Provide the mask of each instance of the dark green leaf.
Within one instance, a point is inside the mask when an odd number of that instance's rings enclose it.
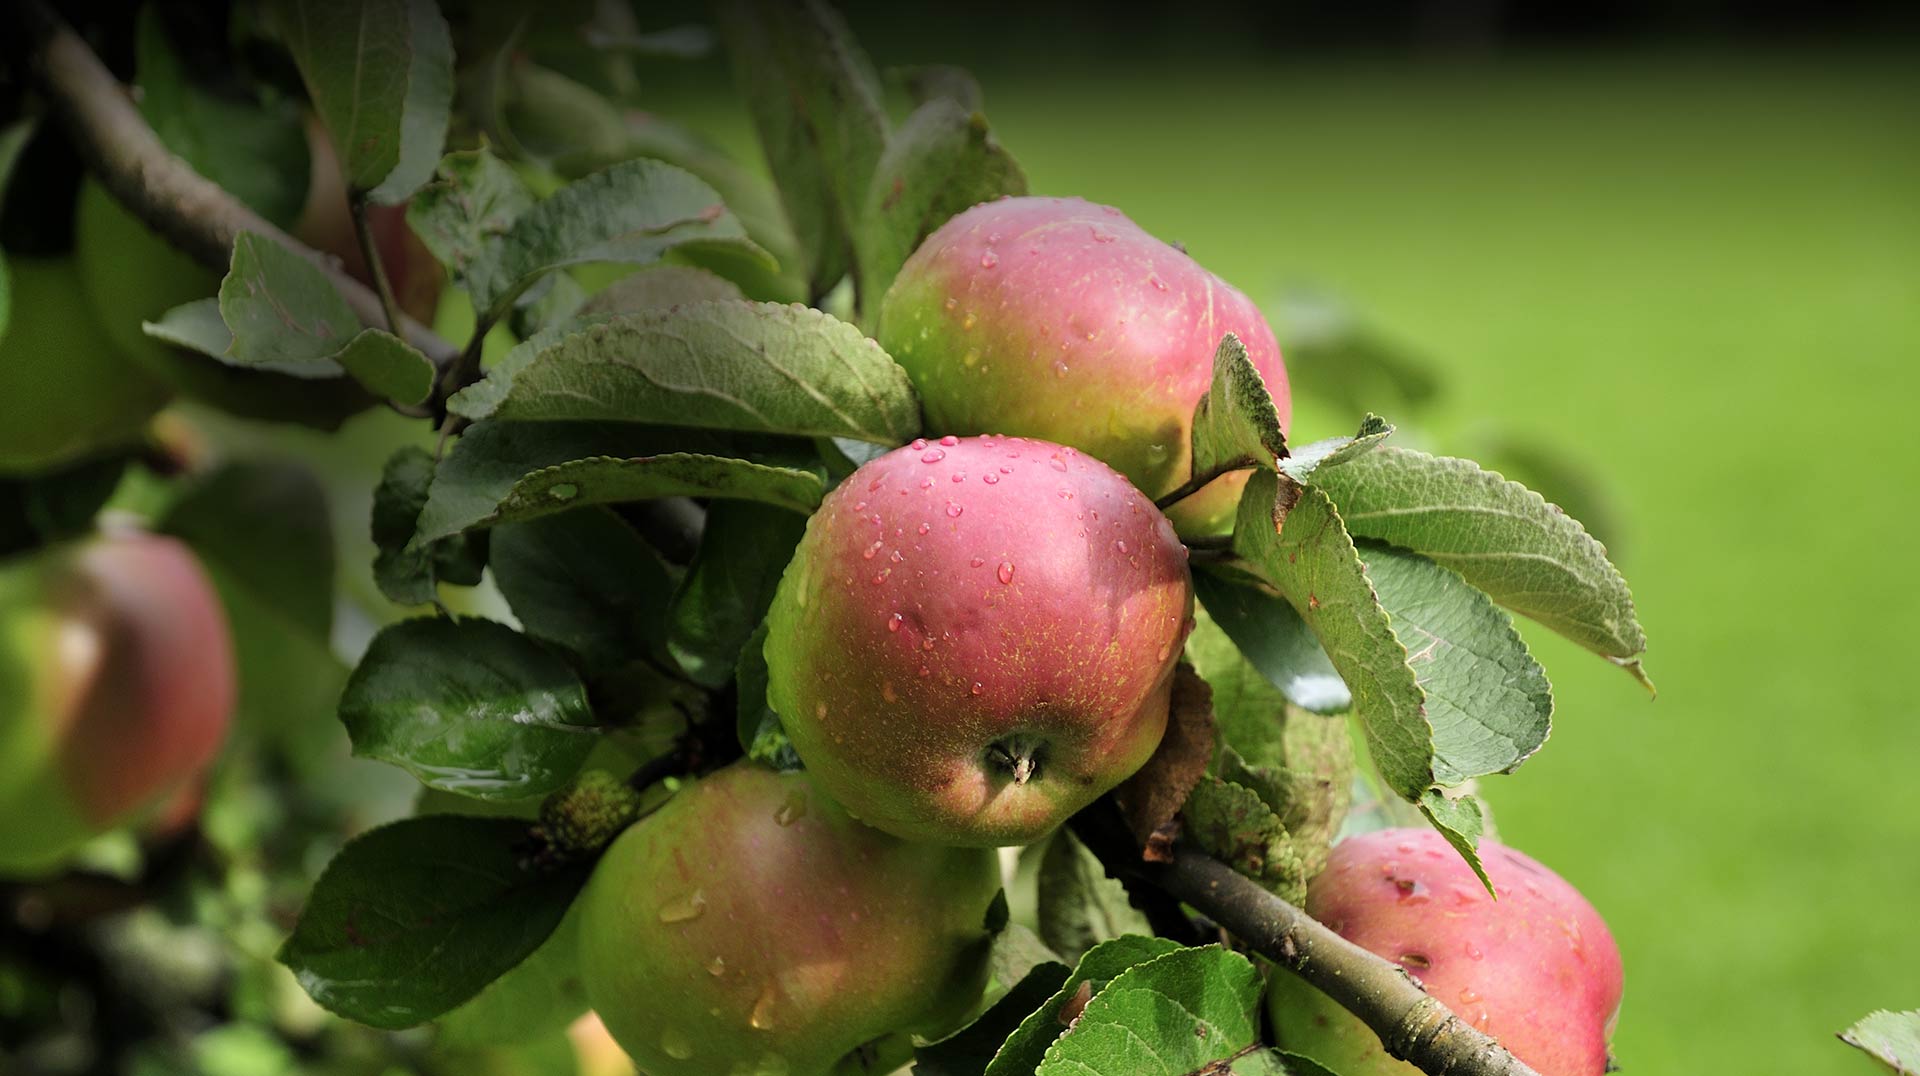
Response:
[[[767,628],[763,622],[754,632],[740,652],[736,675],[738,679],[736,724],[739,738],[747,756],[783,772],[798,770],[802,765],[780,721],[779,715],[772,709],[767,696],[768,670],[764,652]]]
[[[1477,855],[1476,845],[1485,828],[1485,818],[1480,802],[1471,795],[1448,797],[1437,789],[1430,789],[1417,801],[1421,812],[1429,821],[1465,859],[1491,894],[1495,890]]]
[[[1143,914],[1132,907],[1124,886],[1108,876],[1103,865],[1063,826],[1048,841],[1037,873],[1037,917],[1040,937],[1051,949],[1067,959],[1077,960],[1099,943],[1129,934],[1150,934],[1152,929]]]
[[[1072,973],[1045,1003],[1025,1018],[1007,1039],[985,1071],[985,1076],[1030,1076],[1067,1027],[1061,1018],[1062,1011],[1075,996],[1083,982],[1095,995],[1111,981],[1133,967],[1181,949],[1177,942],[1157,937],[1129,935],[1097,945],[1080,958]]]
[[[497,261],[500,238],[536,202],[532,192],[510,166],[486,149],[449,153],[439,163],[434,180],[416,194],[407,208],[407,224],[448,271],[455,283],[471,291],[468,274],[476,264]]]
[[[667,644],[670,654],[692,680],[715,689],[732,679],[742,648],[764,619],[781,576],[805,529],[806,519],[791,512],[765,505],[719,502],[710,507],[699,550],[668,611]]]
[[[216,95],[194,85],[186,68],[165,39],[158,7],[150,5],[141,9],[136,32],[135,70],[139,111],[169,150],[260,215],[282,227],[292,227],[306,201],[310,174],[309,152],[300,109],[294,101],[283,98],[255,101]]]
[[[1196,405],[1192,430],[1193,476],[1197,481],[1240,468],[1276,468],[1289,451],[1273,399],[1262,377],[1251,362],[1241,339],[1228,332],[1217,345],[1209,390]]]
[[[315,108],[329,130],[350,189],[388,205],[402,202],[431,177],[445,140],[453,94],[453,52],[448,28],[432,0],[357,0],[352,4],[323,0],[275,0],[277,23],[306,85]]]
[[[1438,783],[1452,786],[1473,777],[1514,770],[1546,741],[1554,702],[1548,681],[1504,611],[1454,573],[1422,557],[1370,544],[1360,554],[1382,607],[1388,612],[1395,637],[1409,649],[1409,663],[1424,694],[1426,716],[1433,729],[1433,772]]]
[[[411,818],[370,831],[347,844],[317,880],[297,926],[278,954],[310,996],[330,1011],[378,1028],[408,1028],[448,1012],[536,950],[559,924],[588,872],[583,866],[548,872],[527,865],[524,821],[442,815]]]
[[[845,437],[893,445],[913,437],[919,426],[918,402],[906,374],[879,346],[852,326],[808,307],[716,301],[617,316],[573,329],[537,349],[516,349],[482,381],[454,396],[449,409],[470,419],[541,420],[607,420],[813,436]]]
[[[552,196],[519,214],[486,256],[469,261],[464,274],[475,305],[489,323],[503,317],[510,303],[546,273],[569,266],[602,262],[644,265],[656,262],[666,251],[688,244],[729,247],[773,264],[770,256],[753,244],[713,188],[687,171],[657,161],[638,159],[620,162],[563,187]]]
[[[597,741],[584,688],[563,659],[503,625],[483,620],[430,617],[393,624],[376,636],[348,684],[339,706],[357,755],[401,765],[428,786],[484,799],[520,798],[551,793],[573,777]]]
[[[1646,644],[1626,582],[1608,560],[1605,549],[1571,518],[1530,490],[1465,460],[1431,456],[1402,448],[1327,461],[1311,480],[1331,496],[1354,534],[1410,549],[1456,571],[1501,604],[1537,620],[1579,644],[1618,663],[1645,683],[1639,660]]]
[[[222,318],[218,299],[212,297],[190,302],[166,311],[157,322],[142,322],[144,334],[177,346],[187,348],[232,364],[241,365],[233,353],[234,336]]]
[[[1059,990],[1072,972],[1067,965],[1052,960],[1036,965],[1002,997],[965,1028],[939,1041],[916,1050],[912,1073],[916,1076],[982,1076],[994,1056],[1019,1024]]]
[[[642,449],[663,442],[658,432],[636,425],[624,431],[593,423],[481,423],[471,427],[439,466],[426,507],[421,512],[418,541],[432,541],[472,528],[536,517],[587,505],[680,496],[757,500],[809,514],[825,494],[824,481],[810,471],[695,453],[664,453],[631,457],[606,454],[625,440]]]
[[[1882,1010],[1871,1013],[1840,1034],[1840,1040],[1866,1053],[1897,1076],[1915,1076],[1920,1073],[1920,1010],[1894,1012]]]
[[[426,401],[438,373],[429,359],[421,352],[392,334],[378,329],[366,329],[357,334],[334,358],[351,376],[373,394],[403,404],[412,405]]]
[[[868,186],[888,137],[878,78],[841,18],[822,0],[722,0],[715,7],[736,80],[745,97],[801,252],[807,277],[815,294],[823,294],[849,270],[849,234],[866,201]]]
[[[1254,471],[1239,507],[1233,547],[1262,579],[1285,595],[1322,643],[1330,660],[1350,690],[1376,765],[1393,790],[1412,802],[1433,785],[1433,730],[1425,715],[1424,696],[1408,663],[1408,652],[1394,633],[1387,612],[1381,607],[1352,541],[1328,496],[1315,486],[1299,487],[1281,473]]]
[[[1246,957],[1215,945],[1174,951],[1124,971],[1090,1000],[1077,1021],[1048,1049],[1034,1076],[1083,1076],[1088,1073],[1124,1073],[1128,1076],[1191,1076],[1211,1065],[1245,1057],[1260,1049],[1260,1000],[1263,984],[1258,970]],[[1263,1059],[1255,1059],[1244,1072],[1274,1072]]]
[[[708,271],[688,266],[662,265],[637,271],[613,283],[589,297],[579,310],[580,315],[616,314],[663,309],[691,303],[728,300],[745,301],[746,297],[736,284]]]
[[[425,448],[410,446],[397,450],[387,461],[372,501],[372,534],[377,551],[373,569],[376,583],[388,598],[403,605],[423,605],[437,601],[437,583],[442,580],[469,585],[477,583],[486,559],[485,535],[450,535],[428,543],[415,543],[417,526],[434,474],[434,462]]]
[[[335,376],[341,371],[332,359],[362,330],[358,318],[319,268],[271,239],[243,231],[235,239],[231,267],[220,287],[219,310],[234,339],[228,357],[241,363],[311,376]]]
[[[66,538],[79,537],[93,528],[95,515],[109,501],[124,476],[128,462],[126,456],[112,455],[85,460],[51,470],[13,476],[0,476],[0,559]]]
[[[1232,579],[1205,568],[1192,573],[1196,598],[1254,668],[1291,701],[1315,713],[1339,713],[1351,706],[1352,696],[1319,642],[1297,611],[1285,599],[1257,587],[1257,580]]]
[[[629,661],[663,652],[665,614],[675,583],[670,567],[633,529],[607,508],[587,508],[501,526],[492,531],[490,558],[496,583],[528,634],[563,646],[580,656],[588,671],[609,671]]]
[[[858,256],[861,306],[869,322],[898,270],[923,239],[955,215],[975,205],[1004,196],[1027,194],[1027,179],[1015,161],[990,134],[984,115],[943,96],[919,106],[890,138],[877,164],[861,215],[855,220],[853,237]]]

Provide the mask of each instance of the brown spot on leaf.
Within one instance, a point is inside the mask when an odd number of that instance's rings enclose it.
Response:
[[[1092,998],[1092,982],[1082,980],[1072,995],[1066,1000],[1058,1014],[1057,1019],[1063,1026],[1070,1027],[1076,1022]]]

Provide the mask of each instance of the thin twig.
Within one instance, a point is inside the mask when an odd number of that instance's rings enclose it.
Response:
[[[168,150],[135,107],[127,91],[86,44],[43,0],[19,0],[6,4],[33,42],[33,65],[37,79],[89,168],[113,197],[167,241],[212,270],[227,271],[234,239],[242,230],[266,236],[321,268],[365,325],[381,327],[387,318],[379,296],[343,271],[335,260],[302,244],[247,207]],[[424,352],[439,370],[453,364],[458,352],[424,326],[402,316],[396,333]]]
[[[356,194],[348,202],[357,240],[385,316],[387,331],[398,335],[405,316],[401,312],[373,232],[364,197]]]
[[[1405,1060],[1427,1073],[1448,1076],[1538,1076],[1535,1070],[1511,1055],[1496,1040],[1460,1019],[1398,966],[1359,947],[1218,860],[1184,843],[1176,844],[1167,862],[1147,862],[1111,805],[1102,800],[1075,820],[1075,831],[1115,877],[1133,877],[1156,886],[1214,921],[1260,954],[1316,987],[1375,1030],[1390,1055]]]

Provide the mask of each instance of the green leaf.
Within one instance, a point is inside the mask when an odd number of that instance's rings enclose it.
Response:
[[[1084,983],[1094,996],[1110,982],[1133,967],[1181,949],[1178,943],[1164,938],[1129,934],[1098,945],[1081,957],[1070,976],[1041,1006],[1026,1017],[1006,1040],[985,1071],[984,1076],[1030,1076],[1067,1025],[1060,1015]]]
[[[1441,784],[1454,785],[1476,776],[1513,771],[1546,742],[1553,708],[1551,685],[1504,612],[1454,573],[1423,558],[1397,550],[1370,545],[1360,551],[1367,574],[1391,620],[1394,634],[1409,651],[1409,663],[1424,694],[1426,715],[1433,728],[1434,775]]]
[[[1193,572],[1194,591],[1202,606],[1255,670],[1293,702],[1317,714],[1341,713],[1351,706],[1352,696],[1318,640],[1297,611],[1285,599],[1257,587],[1257,580],[1230,579],[1212,570],[1202,569]],[[1214,679],[1202,668],[1202,675],[1212,683]]]
[[[1202,848],[1296,905],[1304,901],[1308,868],[1282,820],[1258,793],[1244,786],[1209,774],[1195,787],[1182,811],[1185,821],[1183,836],[1195,840]]]
[[[430,787],[483,799],[514,799],[551,793],[573,777],[597,741],[585,689],[563,659],[501,624],[485,620],[432,617],[401,622],[380,631],[350,679],[339,706],[357,756],[387,761],[406,769]]]
[[[1052,950],[1067,958],[1077,960],[1096,945],[1129,934],[1151,934],[1151,927],[1144,915],[1133,907],[1122,884],[1106,875],[1105,867],[1063,826],[1048,841],[1037,872],[1037,907],[1039,935]]]
[[[662,309],[693,303],[715,301],[746,301],[746,296],[735,283],[706,270],[689,266],[661,265],[636,271],[593,294],[579,309],[581,315],[609,315]]]
[[[420,404],[430,395],[437,372],[430,360],[420,351],[390,333],[377,329],[365,329],[358,334],[333,358],[357,381],[374,395],[409,405]]]
[[[1395,429],[1383,419],[1369,413],[1364,419],[1356,436],[1329,438],[1293,449],[1288,458],[1280,462],[1278,469],[1297,481],[1306,482],[1320,466],[1341,464],[1374,451]]]
[[[711,505],[698,552],[667,612],[667,651],[692,680],[710,688],[719,688],[732,679],[744,645],[765,618],[781,576],[805,530],[806,518],[778,508],[742,502]]]
[[[373,571],[377,585],[388,598],[403,605],[422,605],[437,602],[437,583],[442,580],[469,585],[478,583],[488,555],[484,536],[454,534],[429,543],[416,543],[417,526],[435,472],[432,456],[420,446],[407,446],[396,451],[387,461],[372,500],[372,535],[377,550]]]
[[[223,319],[233,335],[231,358],[239,363],[310,376],[337,376],[340,368],[331,360],[362,330],[358,318],[319,268],[271,239],[249,232],[240,232],[235,239],[230,270],[220,285],[218,304]]]
[[[776,712],[772,709],[767,694],[769,675],[764,650],[768,630],[764,621],[750,637],[740,653],[736,673],[738,685],[736,720],[737,733],[747,756],[782,772],[801,770],[802,764]]]
[[[1284,475],[1255,470],[1242,497],[1234,537],[1234,549],[1262,579],[1285,595],[1321,642],[1330,660],[1353,694],[1353,708],[1362,723],[1374,762],[1391,788],[1413,802],[1433,784],[1434,733],[1424,713],[1424,698],[1403,646],[1379,602],[1357,552],[1331,500],[1317,486],[1290,487],[1295,500],[1290,509],[1281,497]]]
[[[449,408],[470,419],[543,420],[609,420],[744,431],[850,438],[896,446],[913,436],[919,428],[918,400],[905,373],[878,345],[853,326],[814,309],[787,305],[713,301],[618,316],[576,328],[537,349],[515,350],[482,381],[453,396]]]
[[[500,239],[518,218],[535,204],[534,194],[510,166],[485,148],[449,153],[439,162],[434,180],[421,189],[409,203],[406,216],[409,226],[460,287],[473,290],[467,275],[477,263],[497,261]]]
[[[920,105],[891,136],[877,163],[862,212],[855,222],[853,237],[858,254],[861,304],[869,322],[877,311],[880,300],[909,255],[933,232],[950,218],[975,205],[1002,197],[1027,194],[1027,179],[1017,164],[992,136],[982,113],[943,96]]]
[[[686,452],[653,453],[667,439],[651,428],[590,423],[535,423],[483,422],[472,426],[441,462],[420,519],[418,541],[433,541],[471,528],[527,519],[587,505],[680,496],[755,500],[809,514],[825,494],[824,481],[814,472],[738,459]],[[629,456],[608,454],[630,449],[653,454]]]
[[[453,94],[453,54],[449,29],[432,0],[356,0],[352,4],[320,0],[276,0],[274,8],[279,28],[306,85],[313,105],[330,132],[349,188],[385,205],[402,203],[432,175],[446,137]]]
[[[277,955],[314,1000],[332,1012],[375,1027],[394,1029],[414,1026],[451,1010],[535,951],[555,929],[589,873],[583,865],[549,872],[529,865],[523,848],[527,823],[515,820],[442,815],[410,818],[371,831],[349,842],[318,878],[298,923]]]
[[[839,15],[822,0],[721,0],[714,7],[736,80],[752,114],[761,143],[799,245],[806,274],[815,295],[824,293],[849,270],[850,231],[866,202],[868,186],[887,141],[887,123],[877,76]]]
[[[1274,401],[1262,377],[1248,357],[1244,344],[1234,333],[1226,333],[1218,344],[1213,362],[1213,372],[1208,392],[1200,398],[1194,413],[1192,437],[1192,474],[1196,482],[1233,470],[1257,467],[1265,469],[1276,468],[1289,452]]]
[[[311,167],[301,111],[296,102],[283,97],[255,100],[218,95],[195,86],[186,67],[167,41],[157,5],[141,8],[135,34],[135,68],[138,109],[165,146],[199,173],[278,226],[292,227],[306,201]]]
[[[586,508],[500,526],[491,533],[490,559],[495,581],[528,635],[561,645],[579,656],[589,672],[610,671],[629,661],[663,652],[663,623],[675,582],[671,568],[635,531],[608,508]]]
[[[916,1050],[912,1076],[981,1076],[994,1056],[1020,1023],[1058,991],[1072,973],[1068,965],[1055,961],[1046,961],[1036,965],[1005,994],[966,1027],[946,1038]]]
[[[638,159],[621,162],[571,183],[517,216],[485,256],[468,262],[464,275],[475,305],[489,325],[504,316],[510,304],[545,274],[568,266],[604,262],[646,265],[658,261],[667,251],[689,244],[730,248],[772,265],[771,257],[753,243],[713,188],[687,171],[657,161]]]
[[[1244,1057],[1260,1049],[1260,1000],[1263,983],[1258,969],[1246,957],[1215,945],[1172,952],[1124,971],[1090,1000],[1078,1020],[1048,1049],[1034,1076],[1083,1076],[1088,1073],[1124,1073],[1128,1076],[1191,1076],[1210,1065]]]
[[[1418,553],[1453,570],[1501,604],[1534,619],[1588,649],[1609,658],[1646,683],[1639,661],[1646,644],[1627,585],[1602,548],[1578,523],[1528,489],[1467,461],[1392,448],[1323,463],[1311,480],[1333,499],[1354,535],[1380,540]]]
[[[1437,789],[1430,789],[1420,797],[1417,805],[1424,816],[1463,857],[1491,894],[1494,888],[1477,855],[1476,845],[1486,826],[1485,814],[1479,801],[1471,795],[1448,797]]]
[[[142,322],[142,328],[145,335],[236,365],[242,365],[233,354],[234,336],[222,318],[218,298],[209,297],[184,304],[166,311],[158,322]]]
[[[1865,1052],[1897,1076],[1915,1076],[1920,1073],[1920,1010],[1897,1012],[1881,1010],[1869,1014],[1839,1035],[1842,1041]]]

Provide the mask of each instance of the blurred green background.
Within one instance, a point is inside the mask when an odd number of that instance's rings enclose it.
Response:
[[[1430,359],[1445,396],[1411,435],[1451,448],[1490,424],[1546,442],[1601,475],[1623,521],[1612,540],[1651,639],[1648,668],[1661,690],[1655,703],[1627,676],[1539,629],[1527,634],[1557,686],[1556,730],[1546,749],[1515,775],[1486,782],[1502,834],[1578,884],[1612,924],[1629,972],[1616,1053],[1628,1075],[1869,1071],[1831,1036],[1870,1009],[1920,1007],[1920,709],[1904,676],[1920,577],[1902,550],[1916,526],[1920,471],[1908,422],[1920,385],[1920,65],[1895,51],[1627,50],[1423,61],[1260,59],[1045,63],[1033,55],[982,72],[988,115],[1041,194],[1075,194],[1118,206],[1264,303],[1286,347],[1281,296],[1305,282],[1349,299],[1378,334]],[[1358,417],[1306,398],[1298,408],[1296,442],[1350,431]],[[708,121],[752,160],[752,136],[716,102]]]

